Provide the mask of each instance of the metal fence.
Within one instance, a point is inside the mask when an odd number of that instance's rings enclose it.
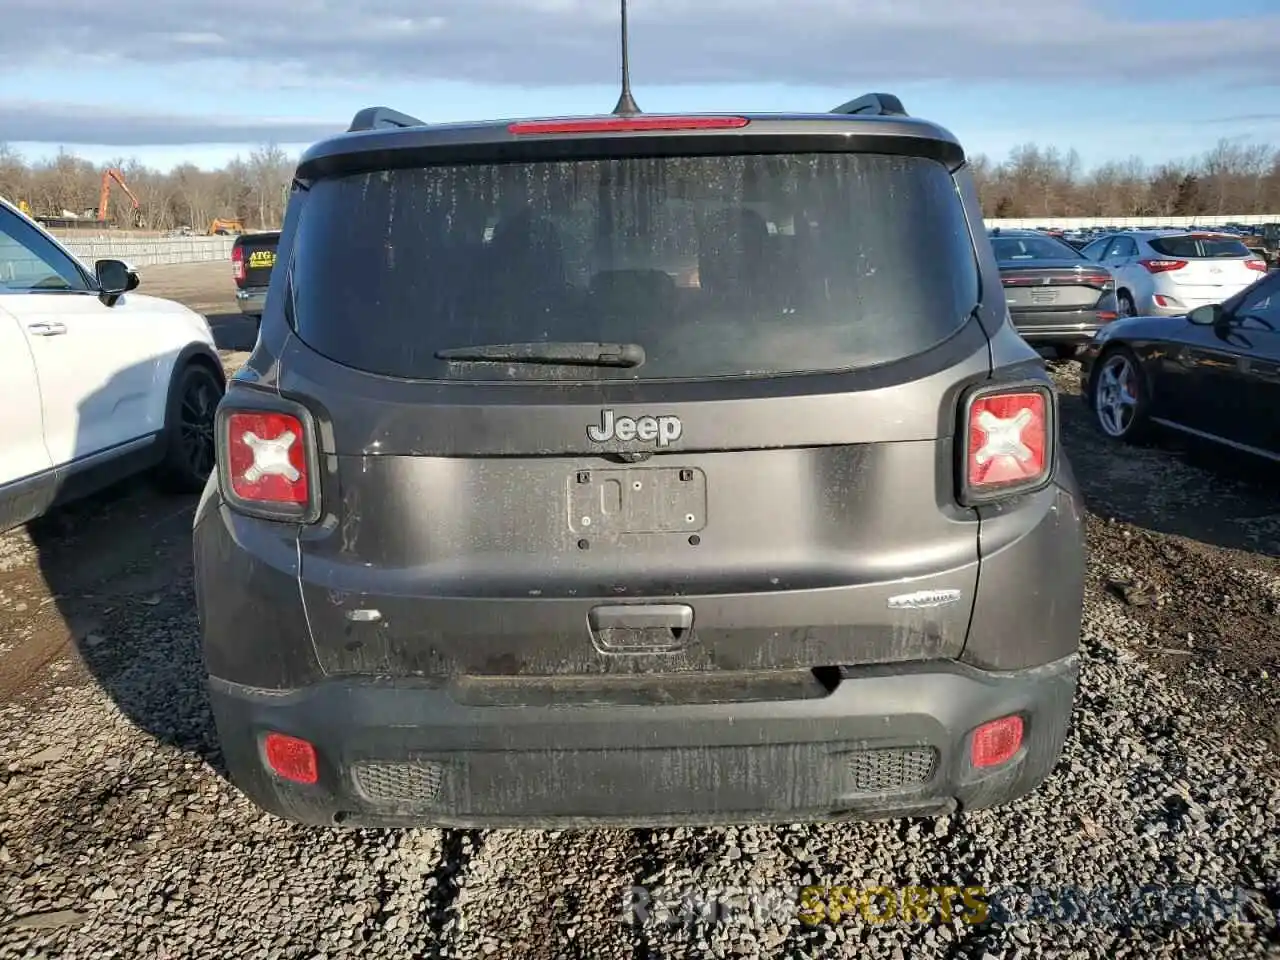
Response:
[[[229,260],[234,240],[232,236],[152,238],[103,238],[99,239],[71,238],[59,238],[62,244],[90,268],[96,259],[121,259],[136,267],[164,264],[174,264]]]

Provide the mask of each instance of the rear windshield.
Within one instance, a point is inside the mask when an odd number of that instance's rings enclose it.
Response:
[[[1084,259],[1079,252],[1068,244],[1049,237],[998,237],[991,240],[997,261],[1008,262],[1058,259]]]
[[[699,378],[836,370],[889,362],[921,352],[952,335],[972,314],[980,290],[972,242],[955,184],[943,165],[921,158],[858,154],[633,158],[617,160],[521,162],[400,169],[319,181],[312,188],[301,217],[293,255],[293,321],[301,338],[334,361],[396,377],[436,379],[632,379]],[[501,344],[636,343],[645,358],[637,367],[572,367],[437,359],[436,351]]]
[[[1186,259],[1209,258],[1245,258],[1251,256],[1250,251],[1243,242],[1237,239],[1221,237],[1205,238],[1185,235],[1151,239],[1149,244],[1153,250],[1161,255]]]

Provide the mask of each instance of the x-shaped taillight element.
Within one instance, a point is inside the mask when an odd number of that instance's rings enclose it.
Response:
[[[282,476],[291,483],[297,481],[301,475],[289,460],[290,450],[297,438],[292,431],[286,431],[276,438],[265,439],[247,431],[241,435],[243,441],[253,452],[253,463],[244,473],[244,479],[251,484],[266,476]]]
[[[979,412],[977,423],[986,436],[984,444],[974,455],[975,461],[981,466],[1000,456],[1011,456],[1020,461],[1026,460],[1032,457],[1032,451],[1023,443],[1022,430],[1034,419],[1031,409],[1024,408],[1011,418],[1000,418],[988,411]]]

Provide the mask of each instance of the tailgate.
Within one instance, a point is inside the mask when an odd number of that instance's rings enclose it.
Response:
[[[276,258],[279,234],[253,235],[242,235],[238,242],[242,250],[245,267],[245,278],[243,286],[247,288],[268,286]]]
[[[1056,311],[1067,312],[1080,312],[1095,307],[1112,282],[1109,273],[1098,269],[1027,267],[1023,268],[1002,268],[1001,275],[1006,303],[1016,320],[1022,313],[1050,314]]]

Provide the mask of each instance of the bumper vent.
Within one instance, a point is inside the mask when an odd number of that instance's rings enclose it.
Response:
[[[879,793],[898,790],[925,784],[932,778],[937,761],[937,751],[928,747],[910,748],[885,748],[860,751],[849,754],[847,760],[852,793]]]
[[[445,777],[442,764],[423,761],[412,762],[362,762],[352,765],[352,777],[356,788],[361,795],[371,802],[423,803],[437,800]]]

